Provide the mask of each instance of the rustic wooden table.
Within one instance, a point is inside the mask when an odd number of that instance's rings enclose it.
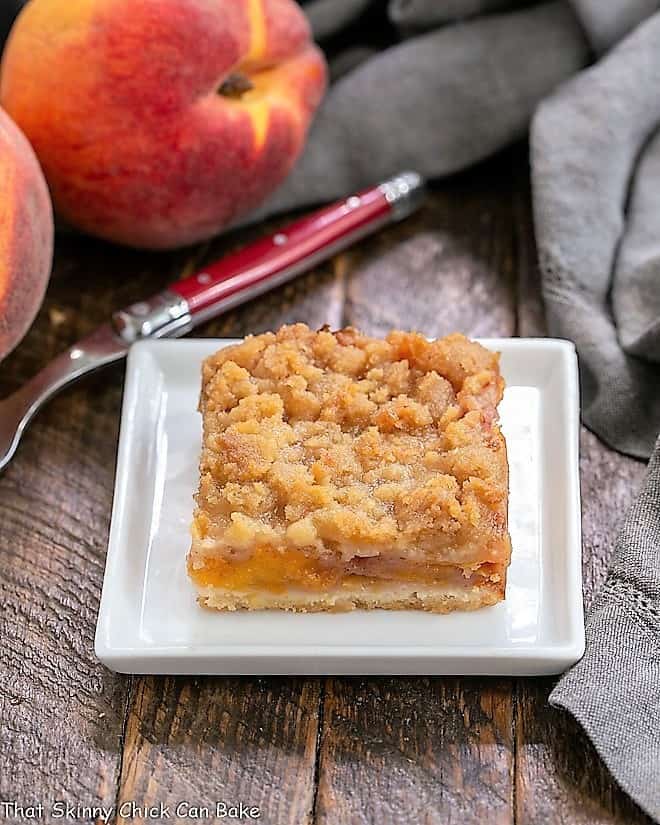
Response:
[[[44,804],[63,799],[76,805],[165,804],[214,805],[216,800],[258,806],[267,825],[429,823],[638,823],[648,821],[618,789],[575,724],[546,705],[553,678],[215,678],[127,677],[107,671],[93,656],[93,638],[102,581],[111,506],[123,371],[118,365],[63,393],[40,414],[0,482],[0,800]],[[538,335],[544,332],[534,250],[525,147],[519,147],[436,188],[420,214],[365,241],[298,280],[202,328],[200,336],[239,336],[302,319],[313,326],[354,324],[370,334],[394,327],[415,328],[434,336],[457,330],[476,336]],[[57,353],[107,318],[109,311],[153,292],[200,262],[216,257],[264,231],[263,226],[234,234],[197,249],[168,254],[141,253],[71,236],[58,239],[53,279],[40,316],[21,346],[0,367],[0,396],[16,388]],[[642,479],[644,465],[611,452],[586,430],[582,434],[585,599],[587,606],[605,574],[615,532]]]

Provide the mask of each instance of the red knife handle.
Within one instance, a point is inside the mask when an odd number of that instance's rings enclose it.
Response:
[[[208,265],[196,273],[170,286],[167,291],[146,302],[142,302],[115,314],[114,323],[120,336],[129,341],[144,337],[172,337],[181,335],[207,320],[276,286],[289,280],[386,224],[406,217],[420,205],[424,192],[424,182],[417,173],[407,172],[308,215],[240,250]]]

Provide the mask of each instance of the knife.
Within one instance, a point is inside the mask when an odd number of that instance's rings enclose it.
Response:
[[[387,224],[403,219],[417,209],[423,200],[425,185],[421,176],[414,172],[404,172],[388,180],[317,211],[254,243],[207,266],[147,300],[138,302],[113,314],[111,320],[59,355],[15,393],[0,402],[0,472],[9,463],[28,424],[42,405],[63,388],[91,372],[124,358],[132,344],[142,339],[180,337],[202,323],[291,279]]]

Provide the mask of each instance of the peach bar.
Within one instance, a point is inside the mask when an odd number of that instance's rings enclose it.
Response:
[[[511,545],[507,529],[508,471],[505,442],[497,421],[497,406],[504,392],[498,355],[457,333],[433,342],[416,333],[393,331],[384,340],[366,336],[352,328],[314,331],[298,323],[217,351],[203,363],[200,408],[203,419],[203,442],[188,569],[202,605],[223,610],[274,608],[301,611],[365,608],[411,608],[442,612],[491,605],[503,599]]]

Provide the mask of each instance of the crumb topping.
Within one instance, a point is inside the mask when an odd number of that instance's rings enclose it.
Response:
[[[384,340],[364,336],[354,329],[311,331],[306,325],[298,324],[246,339],[240,344],[222,349],[203,362],[200,407],[205,425],[194,526],[194,564],[204,565],[204,557],[248,557],[256,548],[299,549],[321,558],[342,560],[374,556],[463,564],[508,561],[506,448],[497,423],[497,406],[504,391],[496,354],[456,333],[431,343],[419,334],[393,331]]]

